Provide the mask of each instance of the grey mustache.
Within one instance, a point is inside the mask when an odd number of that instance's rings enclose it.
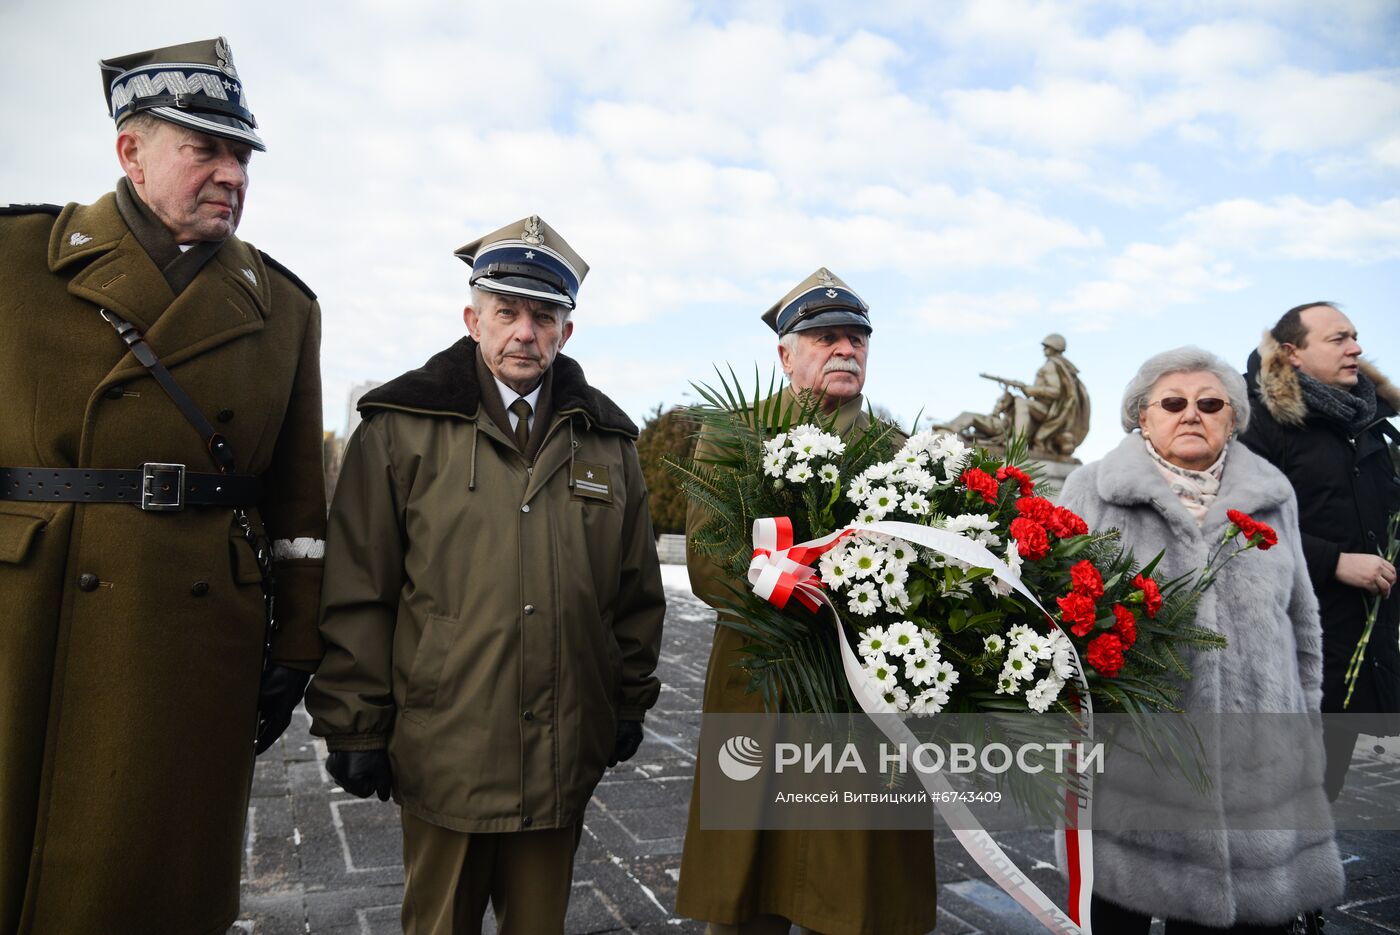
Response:
[[[861,367],[856,361],[842,358],[833,358],[824,365],[823,373],[842,372],[848,372],[857,375],[861,375]]]

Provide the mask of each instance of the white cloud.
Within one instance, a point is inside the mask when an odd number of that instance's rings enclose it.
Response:
[[[1180,241],[1170,245],[1132,243],[1107,264],[1107,276],[1078,284],[1064,300],[1051,304],[1050,311],[1071,317],[1084,330],[1100,330],[1111,326],[1116,319],[1153,316],[1171,307],[1196,304],[1218,292],[1236,292],[1248,286],[1248,280],[1239,274],[1230,261],[1221,259],[1211,250],[1197,243]]]
[[[1400,259],[1400,198],[1392,198],[1369,206],[1357,205],[1344,198],[1317,204],[1289,194],[1264,202],[1247,199],[1232,199],[1189,212],[1180,224],[1193,240],[1212,247],[1297,260],[1332,261],[1355,264],[1381,262]]]

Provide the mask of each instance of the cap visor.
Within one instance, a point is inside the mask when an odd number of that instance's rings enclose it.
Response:
[[[251,126],[236,118],[224,115],[169,107],[156,107],[145,112],[170,122],[204,133],[245,143],[258,151],[266,151],[266,146]]]
[[[843,326],[854,326],[864,328],[868,333],[873,331],[868,318],[855,312],[839,309],[829,309],[800,320],[791,327],[784,333],[794,333],[817,328]]]
[[[569,308],[574,308],[574,300],[565,293],[559,291],[543,281],[527,277],[515,276],[481,277],[470,283],[473,287],[500,294],[515,295],[556,304]]]

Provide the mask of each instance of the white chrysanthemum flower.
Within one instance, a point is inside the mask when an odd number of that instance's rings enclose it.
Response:
[[[847,491],[847,498],[850,502],[863,506],[873,488],[869,480],[862,475],[854,479]]]
[[[781,452],[787,442],[789,436],[785,433],[780,433],[764,443],[764,449],[769,455]]]
[[[919,641],[924,652],[933,658],[938,658],[939,652],[939,641],[937,635],[931,630],[922,628],[919,632]]]
[[[1016,694],[1020,687],[1018,679],[1013,675],[1008,674],[1004,672],[998,676],[998,682],[995,694],[1003,694],[1012,695]]]
[[[912,448],[906,444],[894,458],[894,463],[905,467],[920,467],[928,463],[928,456],[926,452]]]
[[[1029,709],[1043,714],[1057,698],[1064,683],[1060,678],[1051,675],[1042,679],[1032,688],[1027,690],[1025,697]]]
[[[901,620],[889,626],[887,633],[890,654],[900,656],[918,648],[917,644],[919,631],[916,625],[906,620]]]
[[[1034,631],[1029,632],[1018,636],[1013,645],[1013,652],[1020,652],[1030,659],[1036,661],[1049,660],[1053,654],[1049,637],[1045,635]]]
[[[915,696],[911,701],[909,710],[911,714],[920,715],[930,715],[940,713],[947,700],[946,697],[941,699],[936,691],[927,690]]]
[[[1030,627],[1024,624],[1016,624],[1009,629],[1006,635],[1008,640],[1013,643],[1024,636],[1034,632]]]
[[[863,668],[867,679],[871,682],[877,693],[882,693],[897,686],[897,668],[885,659],[883,655],[877,655],[870,658]]]
[[[864,471],[862,476],[873,483],[886,479],[896,471],[900,466],[890,462],[881,462],[870,466]]]
[[[904,563],[892,560],[887,552],[884,563],[877,577],[883,589],[902,589],[908,578],[908,566]]]
[[[766,475],[777,478],[781,477],[785,468],[785,459],[781,453],[766,455],[763,462],[763,470]]]
[[[786,473],[787,480],[794,483],[806,483],[813,475],[810,465],[807,462],[799,460]]]
[[[834,590],[839,590],[845,587],[852,579],[852,569],[845,557],[845,550],[838,547],[823,554],[819,562],[819,574],[824,584]]]
[[[865,616],[870,616],[880,608],[880,599],[874,584],[865,580],[853,586],[848,597],[848,607],[852,612]]]
[[[1033,679],[1035,672],[1034,662],[1021,653],[1013,649],[1009,654],[1001,674],[1010,675],[1022,681]]]
[[[907,692],[903,688],[896,685],[896,686],[884,692],[882,696],[886,703],[891,705],[898,711],[908,711],[910,704],[910,700]]]
[[[880,521],[883,517],[868,509],[859,514],[856,521],[861,524],[868,524]]]
[[[823,483],[831,484],[837,482],[840,476],[839,469],[833,464],[828,463],[821,466],[818,472],[818,475]]]
[[[863,578],[873,577],[878,574],[882,563],[880,550],[870,543],[862,542],[853,548],[847,550],[847,560],[851,566],[856,577]]]
[[[908,653],[904,658],[904,677],[916,686],[932,685],[938,666],[938,662],[921,652]]]
[[[1005,645],[1003,638],[997,634],[988,634],[984,639],[984,651],[989,654],[996,655],[1001,653]]]
[[[933,475],[920,467],[910,466],[902,470],[895,478],[898,482],[925,492],[936,486],[937,482]]]
[[[881,587],[881,595],[888,610],[895,613],[903,613],[909,609],[911,602],[909,596],[903,586],[893,588],[887,587]]]
[[[866,502],[867,509],[878,514],[882,517],[898,506],[900,497],[898,489],[892,486],[882,486],[872,490]]]
[[[927,453],[934,438],[937,433],[931,429],[925,429],[915,434],[908,439],[901,450],[901,454],[910,451],[917,451]]]
[[[916,558],[916,550],[906,542],[896,539],[891,539],[886,545],[886,552],[889,563],[906,566]]]
[[[872,626],[860,632],[861,637],[856,651],[863,657],[871,657],[878,654],[883,659],[888,647],[886,630],[879,626]]]
[[[968,538],[984,545],[996,545],[1000,543],[995,533],[998,524],[989,517],[974,513],[965,513],[946,519],[941,527],[948,531],[964,535]]]
[[[905,512],[912,516],[920,516],[927,515],[930,511],[931,505],[928,499],[922,492],[912,491],[905,496],[900,505]]]
[[[942,660],[936,664],[933,680],[933,686],[946,693],[959,681],[960,675],[950,661]]]

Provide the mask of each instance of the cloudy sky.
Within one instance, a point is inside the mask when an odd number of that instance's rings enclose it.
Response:
[[[198,38],[227,35],[270,151],[255,156],[244,236],[298,272],[322,298],[327,428],[343,427],[348,386],[410,369],[461,335],[467,271],[452,250],[527,213],[539,213],[591,263],[568,352],[634,416],[687,399],[690,381],[712,379],[714,363],[769,374],[775,343],[757,316],[818,265],[831,267],[874,306],[869,396],[905,419],[990,407],[998,392],[978,371],[1031,379],[1046,332],[1060,331],[1094,398],[1093,428],[1080,456],[1101,456],[1120,436],[1115,410],[1127,377],[1150,352],[1195,342],[1241,364],[1263,328],[1294,303],[1325,298],[1342,302],[1379,366],[1400,374],[1395,301],[1400,265],[1400,6],[1393,0],[1125,3],[982,0],[966,3],[691,3],[672,0],[498,4],[415,0],[212,4],[7,0],[0,7],[0,71],[11,141],[0,149],[0,202],[95,200],[118,178],[97,59]]]

